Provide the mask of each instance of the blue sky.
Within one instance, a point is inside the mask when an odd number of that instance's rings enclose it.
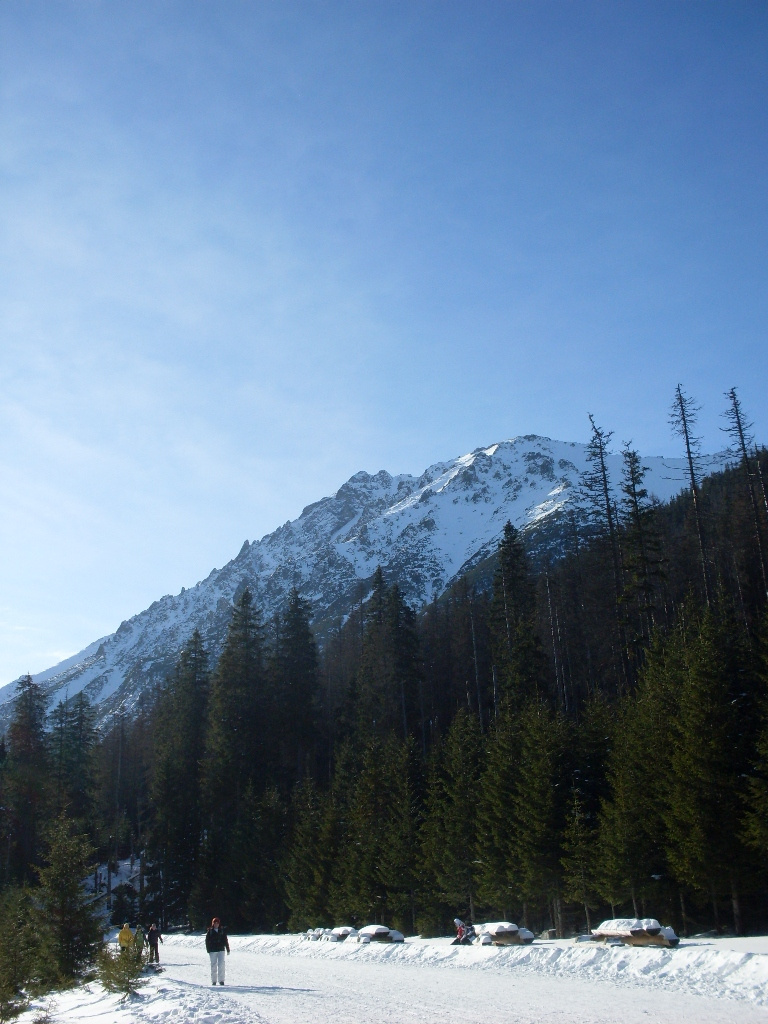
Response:
[[[157,597],[193,583],[361,469],[419,472],[429,464],[522,432],[586,441],[588,415],[647,454],[678,454],[666,414],[678,381],[703,404],[700,425],[705,450],[719,449],[723,391],[736,384],[760,440],[768,439],[766,249],[768,245],[768,6],[764,3],[420,2],[290,3],[5,0],[0,6],[0,531],[0,682],[46,667],[109,631]]]

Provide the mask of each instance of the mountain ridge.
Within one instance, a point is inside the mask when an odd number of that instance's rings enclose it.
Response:
[[[222,645],[234,600],[247,585],[266,618],[278,612],[294,585],[311,602],[316,623],[341,621],[365,595],[367,584],[380,564],[388,580],[398,582],[407,600],[417,607],[446,591],[463,573],[493,552],[508,519],[529,538],[544,527],[556,538],[558,517],[583,503],[582,481],[587,465],[587,445],[524,434],[428,467],[421,475],[357,472],[334,493],[304,507],[300,515],[258,540],[244,542],[235,558],[177,595],[165,595],[74,656],[34,676],[53,700],[85,691],[104,717],[118,708],[130,713],[147,687],[162,680],[172,668],[183,645],[197,628],[215,659]],[[645,481],[648,491],[664,502],[686,488],[685,461],[654,456],[641,460],[649,469]],[[0,689],[0,721],[8,719],[16,681]],[[622,455],[613,453],[608,459],[613,491],[618,496]],[[725,456],[707,457],[709,470],[723,466]]]

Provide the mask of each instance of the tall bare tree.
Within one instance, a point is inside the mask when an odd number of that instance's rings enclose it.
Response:
[[[725,395],[730,404],[724,414],[729,424],[724,430],[732,440],[732,452],[739,457],[744,472],[753,518],[753,524],[759,559],[759,564],[762,577],[763,590],[768,598],[768,577],[758,503],[753,482],[753,477],[747,448],[754,443],[754,439],[749,432],[753,424],[746,422],[738,394],[733,386]]]
[[[587,446],[587,456],[591,469],[585,474],[584,481],[593,512],[593,519],[607,535],[609,540],[614,588],[614,608],[622,674],[625,684],[629,683],[629,664],[625,632],[621,614],[622,590],[622,581],[616,513],[612,498],[607,465],[608,446],[613,432],[604,430],[596,425],[593,415],[589,413],[589,418],[592,429],[592,436]]]
[[[692,433],[700,407],[696,405],[691,397],[686,394],[678,383],[670,414],[670,424],[674,432],[684,440],[689,474],[689,478],[699,550],[705,600],[708,608],[711,604],[711,588],[709,566],[706,552],[700,494],[697,479],[697,465],[700,458],[700,438]]]

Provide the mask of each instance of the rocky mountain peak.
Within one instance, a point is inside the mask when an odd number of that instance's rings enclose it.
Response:
[[[495,550],[507,519],[530,537],[545,526],[556,537],[556,525],[566,509],[582,503],[581,478],[587,466],[586,445],[526,435],[476,449],[453,460],[432,464],[419,476],[357,472],[332,495],[306,506],[299,517],[258,540],[245,542],[234,559],[199,583],[162,598],[77,655],[35,677],[47,686],[52,698],[85,690],[106,714],[118,705],[131,711],[145,687],[166,675],[194,629],[198,629],[215,657],[225,636],[233,599],[248,585],[265,618],[280,610],[294,585],[312,603],[316,621],[339,622],[351,611],[379,564],[389,581],[397,581],[408,600],[417,607],[443,592],[454,580]],[[661,500],[667,500],[686,486],[684,461],[653,457],[642,460],[647,469],[646,487]],[[621,455],[612,455],[608,461],[612,484],[618,496],[621,473]],[[0,690],[0,716],[8,710],[16,688],[14,682]],[[723,460],[714,457],[710,468],[719,468]]]

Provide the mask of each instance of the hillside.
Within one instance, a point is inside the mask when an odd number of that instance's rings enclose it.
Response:
[[[580,487],[587,462],[585,445],[526,435],[485,447],[428,468],[420,476],[356,473],[332,495],[307,506],[299,517],[257,541],[245,542],[235,558],[194,586],[162,598],[74,656],[36,676],[54,700],[85,690],[104,716],[119,706],[129,712],[147,686],[166,675],[192,631],[198,628],[212,653],[217,655],[225,634],[233,599],[248,585],[266,619],[280,609],[293,586],[311,601],[316,625],[322,628],[343,619],[365,597],[371,577],[380,563],[389,582],[397,581],[409,602],[417,607],[442,593],[453,581],[493,553],[507,519],[524,532],[533,546],[562,549],[564,512],[585,502]],[[645,458],[648,490],[664,502],[686,486],[683,459]],[[5,718],[16,687],[13,682],[0,690],[0,717]],[[610,456],[611,484],[618,495],[621,476],[621,455]],[[707,468],[721,467],[723,457],[711,457]]]

